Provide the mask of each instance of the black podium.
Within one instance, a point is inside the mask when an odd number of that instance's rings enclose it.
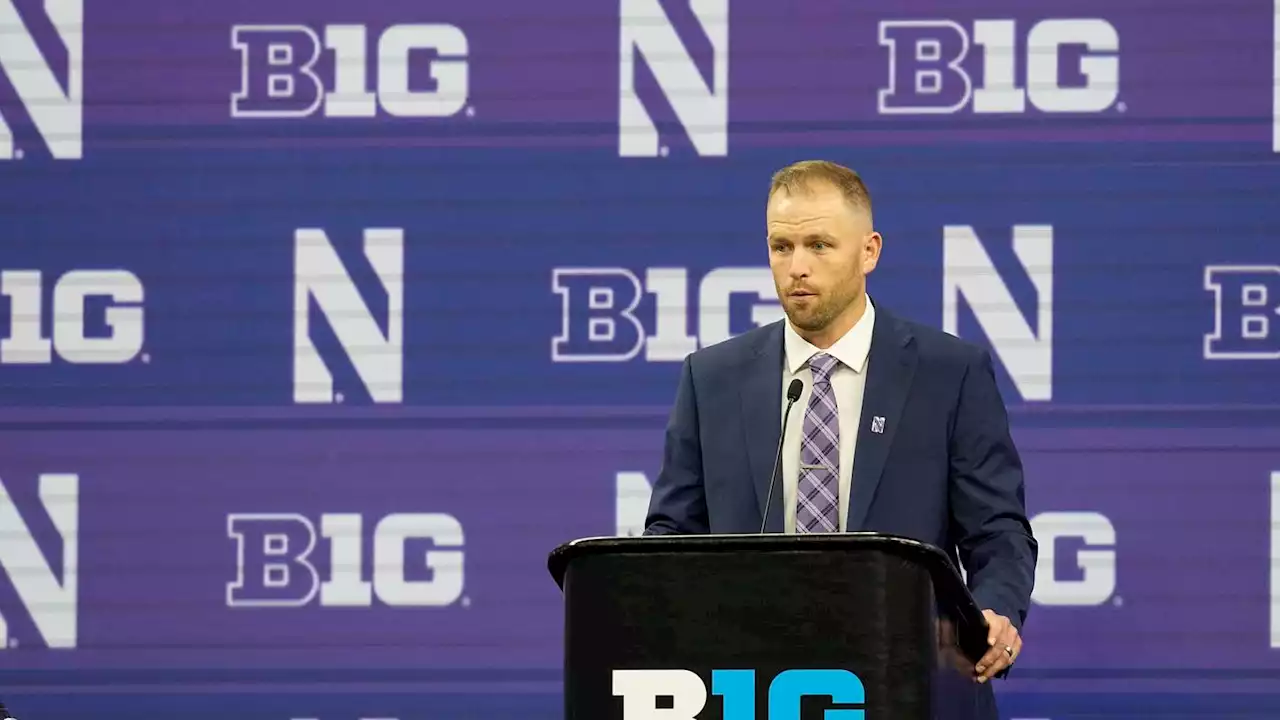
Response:
[[[560,546],[549,557],[549,569],[565,596],[565,720],[818,720],[967,720],[995,718],[990,686],[974,682],[971,670],[986,649],[986,622],[948,558],[937,548],[908,539],[872,533],[846,533],[825,535],[718,535],[583,539]]]

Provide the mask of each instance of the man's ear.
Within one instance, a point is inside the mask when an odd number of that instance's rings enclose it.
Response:
[[[882,247],[882,236],[877,232],[872,231],[864,240],[863,251],[863,270],[864,274],[872,272],[877,267]]]

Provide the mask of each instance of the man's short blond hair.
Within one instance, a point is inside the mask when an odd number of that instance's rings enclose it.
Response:
[[[870,216],[872,208],[870,194],[858,173],[849,168],[833,162],[822,160],[807,160],[793,163],[779,170],[773,175],[769,192],[770,199],[779,189],[785,189],[789,195],[810,191],[813,182],[826,182],[835,186],[850,204]]]

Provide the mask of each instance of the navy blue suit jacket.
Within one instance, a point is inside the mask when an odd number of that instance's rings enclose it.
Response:
[[[936,545],[963,566],[978,605],[1007,617],[1021,630],[1028,610],[1038,549],[1025,513],[1022,465],[1008,429],[1007,414],[995,381],[989,352],[938,330],[901,319],[877,305],[851,486],[847,530],[893,533]],[[784,331],[782,320],[690,354],[684,362],[666,434],[662,466],[653,488],[644,534],[759,533],[781,428]],[[782,480],[778,478],[764,531],[783,532]],[[883,433],[870,432],[873,417],[885,417]]]

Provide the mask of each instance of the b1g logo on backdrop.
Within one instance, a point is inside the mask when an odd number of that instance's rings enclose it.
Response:
[[[1214,295],[1214,325],[1212,331],[1204,335],[1203,357],[1208,360],[1280,360],[1280,266],[1254,265],[1212,265],[1205,268],[1204,289]]]
[[[144,362],[148,359],[142,352],[144,343],[144,286],[135,274],[126,270],[73,270],[54,277],[37,270],[0,270],[0,303],[8,303],[8,332],[0,340],[0,365],[49,365],[56,358],[66,363],[84,365],[115,365],[127,363],[141,356]]]
[[[830,699],[830,708],[823,715],[830,720],[864,720],[865,687],[856,674],[844,669],[791,669],[777,674],[770,681],[767,698],[767,715],[756,715],[757,684],[756,671],[748,669],[717,669],[711,671],[711,695],[719,696],[723,704],[723,720],[754,720],[758,717],[766,717],[770,720],[798,720],[803,697],[822,696]],[[622,699],[622,720],[695,720],[708,704],[709,694],[704,680],[695,672],[685,669],[631,669],[612,671],[612,694]]]
[[[327,25],[317,30],[305,25],[236,25],[231,30],[231,46],[240,53],[242,86],[231,97],[232,118],[298,118],[311,116],[322,109],[325,118],[374,118],[380,113],[401,118],[433,118],[453,116],[464,110],[469,97],[468,38],[460,28],[446,24],[394,24],[375,35],[365,25]],[[368,87],[371,64],[376,81],[375,89]]]
[[[30,640],[51,648],[73,648],[77,646],[79,514],[79,478],[76,474],[46,473],[39,476],[36,489],[39,503],[55,534],[39,533],[23,519],[41,511],[31,505],[22,511],[13,490],[0,480],[0,571],[15,591],[19,607],[0,606],[0,651],[25,645],[26,639],[20,639],[11,621],[21,613],[29,619],[36,635]]]
[[[730,338],[732,325],[762,326],[783,317],[769,268],[716,268],[691,282],[689,269],[674,267],[653,267],[645,269],[642,277],[626,268],[565,268],[553,269],[552,290],[562,298],[561,332],[552,339],[551,349],[553,362],[625,362],[641,356],[648,362],[678,362],[695,350]],[[696,334],[689,328],[691,310],[697,320]],[[737,305],[735,296],[748,296],[749,304]],[[648,295],[654,295],[653,303],[640,307]],[[692,289],[697,303],[689,305]]]
[[[1024,113],[1032,109],[1047,113],[1096,113],[1110,109],[1118,101],[1120,72],[1118,31],[1109,21],[1100,18],[1044,19],[1025,30],[1013,19],[981,19],[968,28],[953,19],[889,20],[879,22],[879,43],[886,48],[888,60],[887,84],[878,92],[878,111],[882,114],[952,114],[967,108],[974,113]]]
[[[1040,513],[1030,518],[1033,535],[1039,543],[1039,558],[1035,568],[1035,578],[1032,601],[1040,606],[1090,607],[1114,602],[1117,583],[1116,553],[1117,535],[1114,525],[1107,516],[1096,512],[1049,511]]]
[[[383,605],[403,607],[438,607],[469,602],[462,596],[464,585],[463,527],[454,516],[442,513],[394,513],[367,523],[365,516],[357,513],[325,513],[318,516],[319,534],[314,519],[295,513],[234,513],[227,516],[227,535],[235,544],[236,578],[226,584],[226,604],[230,607],[303,607],[317,601],[324,607],[371,607],[375,596]],[[366,529],[371,525],[371,578],[366,580],[365,550]],[[327,551],[316,552],[320,543],[327,545]]]
[[[42,3],[24,3],[24,11],[33,12],[25,20],[15,0],[0,0],[0,73],[12,87],[23,110],[53,159],[81,159],[83,154],[82,128],[83,118],[83,0],[46,0]],[[20,146],[2,108],[0,108],[0,160],[20,160],[26,156],[26,150]],[[47,35],[33,33],[31,28],[52,25],[53,35],[61,46],[52,46],[41,42]],[[59,77],[48,58],[65,56],[65,80]],[[46,17],[34,16],[42,7]]]

